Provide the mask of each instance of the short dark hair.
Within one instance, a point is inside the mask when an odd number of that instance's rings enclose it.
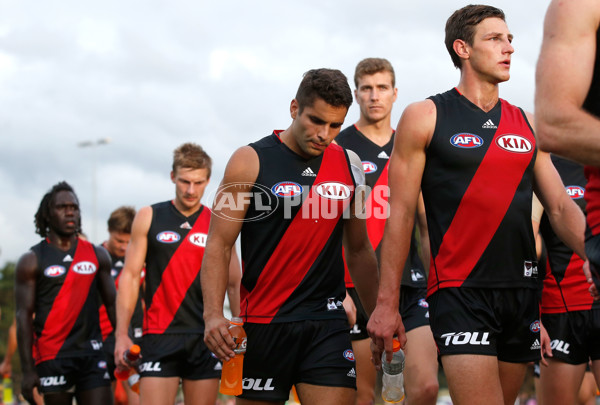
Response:
[[[445,45],[455,66],[460,69],[461,67],[461,60],[453,49],[454,40],[460,39],[472,46],[475,32],[475,26],[485,19],[490,18],[499,18],[505,21],[505,13],[500,9],[492,6],[484,5],[468,5],[456,11],[449,17],[446,23],[445,32]]]
[[[73,194],[78,202],[78,199],[73,188],[65,181],[61,181],[53,186],[43,197],[41,201],[38,209],[34,217],[34,221],[37,234],[44,238],[48,235],[50,218],[50,205],[54,198],[54,196],[60,192],[65,191],[73,193]],[[79,221],[77,234],[81,229],[81,220]]]
[[[395,87],[395,73],[392,65],[387,59],[381,58],[366,58],[359,62],[356,67],[354,77],[354,82],[357,89],[360,78],[366,75],[372,75],[381,72],[390,72],[392,79],[392,86]]]
[[[208,178],[210,178],[212,166],[212,160],[202,147],[194,143],[184,143],[174,150],[173,155],[173,161],[172,168],[173,172],[176,172],[177,168],[181,168],[202,169],[206,168],[208,173]]]
[[[301,114],[304,108],[312,106],[317,98],[321,98],[328,104],[335,107],[344,107],[348,109],[352,103],[352,93],[346,77],[340,70],[322,68],[307,71],[304,75],[295,97],[299,107],[298,112]]]
[[[110,216],[107,222],[109,232],[116,232],[130,234],[132,225],[136,212],[134,208],[130,206],[121,206],[113,211]]]

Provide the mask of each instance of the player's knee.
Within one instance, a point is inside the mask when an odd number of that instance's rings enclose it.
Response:
[[[407,397],[408,403],[413,404],[436,404],[439,387],[438,379],[431,379],[411,387],[407,387]]]
[[[374,390],[370,389],[372,390],[358,390],[357,392],[356,401],[356,405],[372,405],[374,404],[375,394]]]

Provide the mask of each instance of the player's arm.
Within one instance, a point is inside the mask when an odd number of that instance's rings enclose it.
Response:
[[[227,294],[230,306],[231,313],[233,317],[238,317],[240,313],[240,289],[242,273],[239,258],[236,251],[235,244],[231,251],[231,258],[229,264],[229,277],[227,290]]]
[[[227,360],[234,357],[233,347],[234,343],[228,331],[229,321],[223,316],[223,307],[225,294],[229,281],[229,270],[232,249],[241,229],[251,199],[249,197],[258,174],[259,166],[258,156],[252,147],[246,146],[235,151],[226,167],[224,176],[214,200],[208,237],[202,263],[201,280],[204,308],[205,334],[204,339],[207,346],[220,360]]]
[[[40,384],[33,357],[33,343],[34,339],[33,320],[35,305],[36,281],[39,270],[36,256],[31,250],[22,256],[16,265],[15,286],[17,335],[20,343],[18,347],[23,375],[22,386],[22,393],[25,399],[31,404],[35,404],[33,391],[35,386],[39,388]]]
[[[423,171],[425,166],[425,156],[426,148],[435,128],[436,116],[435,104],[429,99],[408,106],[403,113],[398,125],[392,153],[389,164],[390,206],[390,215],[387,219],[381,248],[379,288],[376,307],[370,318],[367,328],[372,339],[373,360],[378,367],[380,363],[381,353],[385,350],[388,359],[392,359],[392,337],[397,335],[402,345],[405,346],[406,338],[401,318],[398,310],[399,292],[404,264],[408,256]]]
[[[117,367],[128,368],[123,359],[124,352],[131,347],[132,342],[128,334],[129,327],[132,315],[134,311],[139,294],[140,286],[140,280],[146,257],[147,249],[147,237],[153,214],[151,207],[147,206],[140,209],[134,218],[132,225],[130,242],[127,248],[124,265],[119,278],[119,288],[117,292],[116,307],[116,314],[117,322],[115,330],[115,363]]]
[[[429,236],[425,208],[422,193],[419,193],[418,201],[417,206],[417,226],[419,231],[420,253],[424,268],[427,275],[429,274],[430,259],[431,255]]]
[[[363,215],[365,204],[365,193],[361,192],[361,189],[364,185],[364,173],[362,173],[362,164],[359,157],[352,150],[347,150],[351,164],[360,172],[362,180],[357,180],[357,191],[350,207],[350,213],[349,218],[345,219],[343,233],[343,242],[345,257],[349,272],[366,313],[370,315],[375,307],[377,290],[377,260],[367,233],[365,214]],[[374,213],[367,213],[367,215],[374,215]]]
[[[99,264],[98,275],[98,289],[101,297],[106,309],[108,317],[114,329],[116,326],[116,292],[115,283],[111,275],[111,259],[106,249],[100,246],[95,247]]]
[[[5,356],[3,361],[0,365],[0,375],[8,375],[12,374],[12,359],[14,354],[17,349],[16,324],[16,319],[13,317],[13,321],[9,327],[8,332],[6,350]]]
[[[536,73],[535,111],[537,119],[537,132],[540,148],[546,151],[558,154],[585,164],[600,166],[600,119],[584,111],[581,107],[588,93],[593,75],[596,52],[596,34],[600,19],[600,4],[595,0],[572,0],[566,1],[554,0],[549,7],[544,24],[544,36]]]

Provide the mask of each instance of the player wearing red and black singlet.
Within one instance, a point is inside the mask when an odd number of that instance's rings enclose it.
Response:
[[[250,145],[259,156],[260,170],[256,184],[269,190],[276,197],[270,200],[270,214],[259,220],[245,222],[242,227],[242,260],[244,264],[241,294],[241,315],[245,322],[258,323],[275,323],[311,319],[346,319],[342,304],[345,294],[343,282],[343,266],[341,250],[342,215],[352,200],[355,186],[346,152],[338,145],[330,145],[323,154],[308,160],[297,155],[281,142],[276,132]],[[246,217],[253,218],[264,206],[250,205]],[[301,238],[302,234],[310,234],[312,238]],[[328,187],[318,187],[323,183]]]

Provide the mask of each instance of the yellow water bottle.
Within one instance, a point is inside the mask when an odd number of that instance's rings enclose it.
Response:
[[[11,405],[14,403],[13,400],[13,394],[12,381],[10,377],[10,374],[6,374],[4,375],[3,376],[3,404],[6,405]]]

